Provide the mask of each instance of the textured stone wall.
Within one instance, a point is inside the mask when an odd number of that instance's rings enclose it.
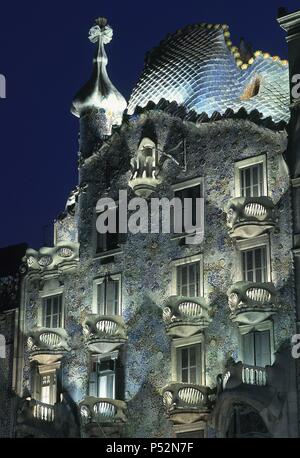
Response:
[[[277,205],[278,224],[275,232],[271,236],[273,281],[279,290],[282,312],[274,318],[275,344],[277,348],[294,333],[294,301],[292,291],[292,262],[290,252],[292,245],[289,185],[288,175],[282,157],[286,147],[286,134],[273,132],[247,121],[225,120],[197,126],[155,111],[131,118],[95,155],[85,161],[80,170],[80,186],[83,191],[79,194],[78,213],[78,230],[80,246],[80,261],[77,272],[70,274],[60,272],[60,279],[64,284],[66,329],[71,338],[73,350],[63,360],[63,384],[76,402],[86,397],[88,384],[88,354],[82,334],[82,324],[87,314],[92,312],[93,279],[108,273],[122,273],[122,312],[128,328],[128,343],[120,350],[125,376],[124,400],[128,403],[128,421],[124,435],[131,437],[173,437],[172,424],[164,417],[161,390],[171,379],[171,342],[165,331],[162,316],[163,303],[170,294],[171,272],[170,261],[202,253],[204,264],[204,295],[212,305],[212,322],[205,333],[206,351],[206,385],[215,387],[217,374],[223,373],[227,358],[239,359],[239,330],[231,321],[226,291],[236,280],[236,258],[234,241],[229,237],[225,210],[230,198],[234,197],[234,162],[246,158],[265,153],[268,159],[268,178],[270,195]],[[145,122],[150,119],[156,135],[158,149],[168,150],[177,145],[184,134],[187,140],[187,173],[168,158],[164,163],[162,170],[163,182],[153,197],[173,197],[171,184],[193,178],[204,177],[206,226],[204,243],[199,246],[180,246],[178,242],[163,234],[128,235],[122,246],[122,253],[115,256],[115,262],[105,264],[98,258],[94,258],[95,206],[107,187],[106,163],[110,166],[110,182],[109,196],[117,199],[119,189],[127,189],[130,175],[130,160],[134,155],[145,132]],[[29,288],[25,306],[27,330],[36,325],[39,288],[37,283]],[[24,371],[25,383],[29,385],[28,358]],[[128,188],[129,197],[133,197],[132,191]]]
[[[15,310],[2,315],[0,313],[0,335],[4,335],[6,342],[5,359],[0,359],[0,376],[1,380],[0,387],[0,438],[12,437],[13,433],[14,419],[14,398],[12,392],[13,365],[14,349],[15,316]]]

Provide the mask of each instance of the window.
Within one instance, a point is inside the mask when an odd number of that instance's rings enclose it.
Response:
[[[188,229],[185,225],[185,220],[184,216],[189,207],[188,208],[186,204],[185,199],[191,199],[192,203],[191,208],[191,221],[187,220],[190,226],[197,227],[197,223],[199,224],[197,220],[197,212],[199,217],[199,211],[201,211],[201,206],[200,209],[197,200],[203,197],[203,183],[201,178],[197,178],[184,183],[177,184],[173,186],[174,193],[176,198],[180,199],[182,204],[182,209],[181,220],[179,220],[182,229],[181,233],[183,234]],[[175,214],[172,218],[172,223],[175,224]]]
[[[256,197],[267,196],[267,182],[266,167],[267,163],[265,154],[257,157],[253,157],[236,163],[235,176],[236,197]]]
[[[116,208],[109,210],[111,211],[115,211],[116,213],[116,232],[108,232],[104,234],[99,233],[96,228],[96,254],[98,254],[116,250],[120,248],[119,243],[119,241],[120,243],[118,230],[119,226],[119,214],[118,207],[114,207]]]
[[[177,348],[177,380],[184,383],[193,384],[201,384],[201,343],[196,345],[181,347]]]
[[[92,372],[90,373],[89,392],[89,396],[94,396],[100,398],[104,398],[115,399],[115,380],[116,364],[116,360],[108,358],[106,359],[100,359],[100,361],[92,361]]]
[[[59,328],[63,327],[62,321],[63,317],[62,308],[62,294],[47,297],[43,299],[43,326],[47,328]]]
[[[267,250],[266,246],[262,246],[253,249],[241,251],[242,257],[242,261],[243,277],[244,281],[263,283],[268,281],[267,268]]]
[[[40,376],[40,402],[45,403],[43,404],[54,405],[56,402],[56,372],[50,372],[52,373],[48,373],[41,375]]]
[[[248,167],[240,169],[241,196],[246,197],[259,197],[264,195],[263,182],[263,164],[261,163]]]
[[[121,314],[120,289],[120,275],[113,275],[96,280],[94,285],[94,289],[96,297],[95,312],[100,315],[104,315],[113,316]]]
[[[177,295],[185,297],[200,297],[200,265],[199,261],[194,263],[177,266],[176,271]]]
[[[242,336],[243,360],[244,364],[251,366],[264,367],[271,364],[271,344],[270,333],[269,329],[264,331],[253,331],[249,333]]]

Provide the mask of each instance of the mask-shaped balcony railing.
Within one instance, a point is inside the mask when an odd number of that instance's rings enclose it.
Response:
[[[108,353],[115,350],[125,343],[127,339],[126,328],[123,317],[119,316],[102,316],[95,314],[93,314],[88,316],[84,323],[83,328],[87,344],[90,350],[97,353]]]
[[[246,238],[244,239],[255,237],[261,235],[271,229],[276,225],[274,206],[272,200],[268,197],[239,197],[231,200],[227,212],[227,223],[230,230],[230,236],[237,238]]]
[[[29,272],[38,272],[47,271],[55,269],[59,266],[59,269],[63,270],[67,270],[74,267],[78,264],[79,254],[79,244],[71,242],[59,242],[55,247],[49,248],[45,247],[37,251],[33,249],[28,249],[25,256],[24,261],[26,264]]]
[[[243,384],[246,385],[258,386],[263,387],[267,385],[267,371],[266,367],[262,367],[247,365],[240,362],[236,363],[232,363],[229,367],[223,378],[223,390],[232,389],[237,387]]]
[[[279,308],[275,286],[271,283],[262,283],[238,282],[231,287],[228,292],[228,301],[231,312],[231,319],[240,324],[248,324],[255,325],[267,319],[272,315],[278,312]]]
[[[117,400],[108,399],[92,397],[88,397],[79,404],[81,419],[83,424],[86,425],[94,423],[99,425],[112,424],[121,424],[126,422],[126,409],[127,407],[125,402]]]
[[[144,138],[140,144],[135,158],[131,162],[131,177],[129,181],[129,185],[137,196],[143,198],[148,198],[155,190],[157,186],[162,182],[158,174],[159,170],[158,166],[159,156],[156,146],[150,139]]]
[[[71,350],[69,343],[69,339],[65,330],[59,328],[55,329],[45,328],[36,328],[29,334],[27,340],[27,344],[29,351],[31,360],[36,361],[40,364],[52,364],[58,361],[63,357],[65,353]]]
[[[206,328],[210,324],[211,320],[209,313],[209,307],[204,298],[188,298],[177,296],[171,296],[167,301],[163,313],[163,318],[166,325],[167,333],[173,337],[190,337]]]
[[[178,424],[193,423],[204,418],[203,416],[211,411],[214,400],[214,396],[213,392],[210,388],[192,384],[182,383],[172,383],[163,390],[163,399],[167,414],[173,422]]]

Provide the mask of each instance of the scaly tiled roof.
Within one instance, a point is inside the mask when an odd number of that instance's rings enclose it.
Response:
[[[128,114],[133,114],[137,106],[145,107],[150,100],[156,104],[163,98],[171,102],[174,101],[197,113],[207,113],[210,117],[215,111],[224,114],[228,108],[236,112],[244,107],[248,113],[254,110],[258,110],[264,118],[271,117],[276,124],[282,121],[289,122],[289,80],[288,63],[260,51],[256,52],[247,64],[243,61],[237,48],[232,46],[229,30],[227,25],[198,24],[189,26],[170,35],[156,48],[148,55],[143,73],[130,98],[128,109]]]

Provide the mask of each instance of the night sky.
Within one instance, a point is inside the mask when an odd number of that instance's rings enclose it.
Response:
[[[101,16],[107,17],[114,31],[114,39],[106,48],[109,59],[109,75],[116,87],[128,98],[142,70],[145,53],[162,40],[165,35],[189,24],[198,22],[227,23],[230,27],[233,44],[238,44],[240,37],[244,37],[256,48],[287,59],[287,50],[283,32],[276,21],[278,6],[286,6],[291,13],[300,8],[300,3],[295,0],[283,0],[219,1],[181,0],[121,1],[109,0],[105,2],[89,0],[79,2],[63,1],[39,2],[30,0],[26,2],[2,2],[0,22],[0,74],[5,75],[7,82],[7,99],[0,99],[0,149],[1,155],[0,178],[2,200],[1,211],[0,247],[25,241],[34,248],[51,243],[51,225],[56,216],[63,210],[69,191],[77,185],[78,120],[69,111],[73,95],[90,77],[94,47],[88,40],[88,32],[95,18]]]

